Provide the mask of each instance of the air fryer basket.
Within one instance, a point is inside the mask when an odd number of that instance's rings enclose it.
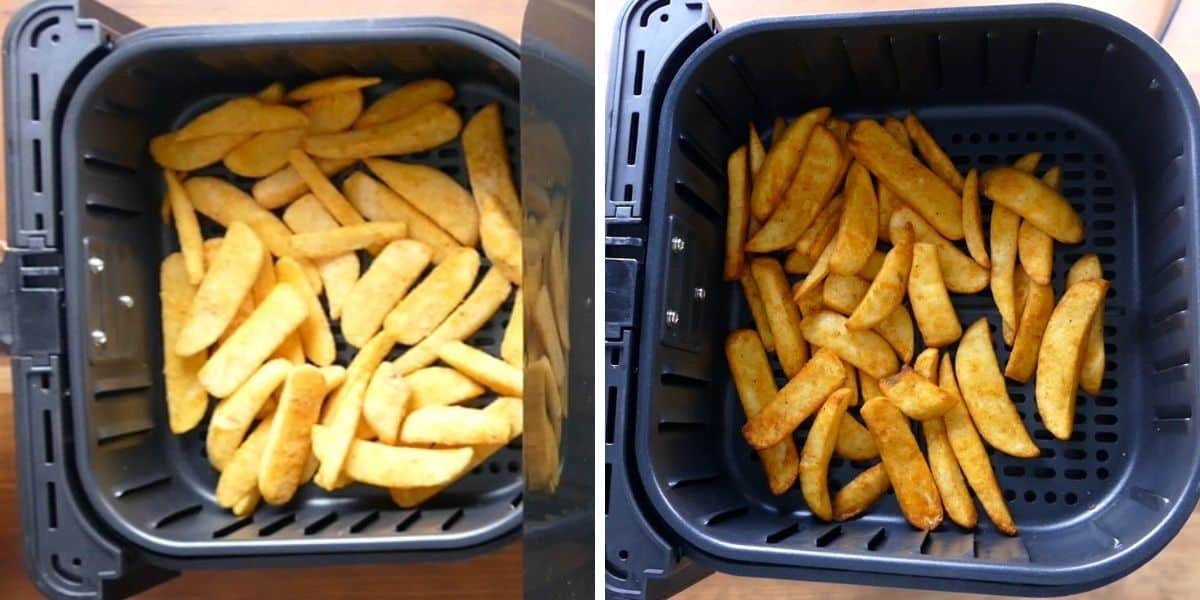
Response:
[[[683,552],[721,571],[779,577],[817,577],[872,583],[871,572],[894,584],[943,587],[948,579],[1030,594],[1093,587],[1124,575],[1152,557],[1173,537],[1196,505],[1200,442],[1190,420],[1198,394],[1195,256],[1197,252],[1197,103],[1182,72],[1154,41],[1125,22],[1088,9],[1052,5],[764,20],[735,27],[714,36],[686,59],[665,94],[655,143],[639,351],[633,452],[650,509],[683,544]],[[793,116],[820,104],[853,118],[916,111],[961,169],[986,169],[1036,149],[1046,153],[1039,170],[1062,163],[1064,193],[1087,222],[1085,243],[1057,248],[1054,283],[1060,294],[1067,267],[1084,252],[1096,252],[1112,285],[1105,312],[1108,367],[1100,396],[1079,395],[1075,435],[1067,442],[1054,441],[1037,418],[1032,385],[1009,384],[1009,391],[1043,454],[1021,461],[993,452],[992,463],[1021,532],[1015,539],[1000,535],[987,521],[971,532],[946,523],[930,534],[913,530],[900,515],[894,496],[887,496],[859,520],[825,524],[810,515],[798,490],[771,497],[756,457],[739,435],[745,421],[721,349],[726,333],[753,324],[738,288],[720,281],[726,199],[725,157],[745,140],[749,121],[765,132],[776,114]],[[999,320],[987,293],[953,297],[964,324],[988,313],[994,330]],[[835,458],[830,481],[834,490],[863,468]],[[679,322],[667,325],[666,311],[675,311]],[[1009,352],[996,340],[1001,363]]]
[[[511,157],[517,158],[518,66],[515,50],[475,27],[443,20],[411,20],[179,28],[144,31],[125,38],[83,78],[68,109],[63,128],[64,229],[68,364],[74,408],[75,457],[86,498],[107,527],[146,550],[171,557],[451,550],[482,545],[514,531],[521,520],[521,448],[517,442],[445,492],[415,510],[398,509],[383,490],[356,485],[331,495],[307,485],[290,504],[279,507],[261,506],[255,514],[241,519],[216,506],[212,493],[218,475],[203,456],[205,425],[181,437],[167,430],[162,377],[157,274],[161,257],[177,248],[173,233],[160,222],[161,175],[146,152],[147,140],[234,95],[250,93],[277,79],[291,85],[335,74],[368,74],[384,76],[386,84],[368,92],[368,101],[400,83],[422,77],[440,77],[452,82],[458,93],[453,105],[466,117],[493,100],[502,104]],[[438,167],[467,184],[458,142],[404,159]],[[496,352],[510,304],[471,340]],[[218,167],[204,173],[225,177],[247,190],[249,184]],[[347,362],[354,352],[339,340],[340,359]],[[104,332],[105,343],[95,343],[93,331]]]

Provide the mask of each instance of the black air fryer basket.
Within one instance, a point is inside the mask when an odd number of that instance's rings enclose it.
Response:
[[[286,506],[262,508],[242,519],[216,506],[212,495],[217,476],[204,457],[204,426],[180,437],[168,432],[163,392],[157,273],[161,257],[175,249],[174,237],[158,219],[162,181],[146,150],[148,140],[232,96],[249,93],[277,79],[291,85],[337,74],[380,75],[389,86],[421,77],[440,76],[456,86],[455,108],[466,117],[491,101],[502,104],[511,157],[518,157],[518,58],[515,44],[494,32],[468,23],[436,18],[147,29],[88,0],[35,2],[13,17],[4,40],[9,243],[4,304],[12,314],[5,341],[11,344],[26,563],[38,588],[51,596],[121,596],[149,587],[183,569],[260,565],[299,566],[345,562],[453,559],[487,551],[515,538],[521,521],[521,450],[518,442],[419,509],[398,509],[384,491],[357,485],[332,495],[305,488]],[[456,143],[405,159],[433,165],[467,183],[461,150]],[[507,307],[471,341],[495,351],[511,306]],[[246,183],[217,168],[209,171],[246,188]],[[343,361],[353,353],[340,344]]]
[[[762,20],[720,31],[705,3],[661,0],[633,2],[618,27],[611,82],[606,217],[608,444],[607,589],[613,596],[663,595],[688,584],[709,569],[757,576],[1027,595],[1054,595],[1086,590],[1118,579],[1153,557],[1178,532],[1196,504],[1200,440],[1190,418],[1200,394],[1197,366],[1197,196],[1200,111],[1184,74],[1153,39],[1115,17],[1075,6],[1047,5]],[[1032,385],[1009,384],[1009,391],[1042,453],[1036,460],[1017,460],[993,453],[993,465],[1021,534],[1009,539],[984,521],[972,532],[947,524],[928,534],[912,529],[903,519],[893,496],[886,496],[861,519],[828,524],[810,516],[798,488],[778,498],[769,494],[758,459],[739,435],[745,421],[721,349],[728,331],[753,325],[739,290],[721,280],[726,203],[725,157],[745,141],[748,122],[767,132],[776,114],[794,116],[821,104],[852,117],[916,112],[959,167],[986,169],[1033,150],[1045,151],[1044,163],[1064,166],[1064,193],[1086,222],[1087,240],[1057,249],[1054,284],[1061,291],[1067,267],[1083,253],[1096,252],[1112,285],[1105,311],[1108,370],[1099,396],[1079,395],[1075,433],[1067,443],[1054,440],[1036,418]],[[986,292],[954,299],[964,323],[995,311]],[[834,490],[862,468],[835,458],[830,478]],[[1002,364],[1009,351],[997,344]]]

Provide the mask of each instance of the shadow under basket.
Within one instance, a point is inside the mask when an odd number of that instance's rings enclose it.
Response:
[[[405,82],[429,76],[447,79],[458,91],[453,106],[466,118],[489,102],[502,104],[511,157],[518,158],[518,60],[512,44],[472,26],[443,20],[383,21],[206,27],[147,30],[125,37],[82,78],[66,112],[62,134],[63,219],[69,376],[74,415],[74,455],[85,498],[106,527],[142,549],[168,557],[449,551],[481,546],[518,530],[522,518],[521,445],[517,441],[419,509],[396,508],[384,489],[355,485],[331,494],[307,484],[286,506],[264,506],[242,519],[217,506],[212,495],[219,475],[203,456],[207,421],[182,437],[169,433],[164,400],[158,274],[161,257],[178,249],[174,230],[160,221],[161,172],[146,153],[149,140],[231,97],[254,92],[277,79],[291,86],[336,74],[380,75],[386,82],[366,91],[366,103]],[[402,160],[436,166],[467,186],[465,164],[458,141]],[[496,354],[512,302],[471,340]],[[252,181],[236,178],[217,165],[202,173],[226,178],[248,191]],[[346,365],[355,352],[338,335],[339,363]],[[104,332],[105,342],[95,344],[92,332]]]
[[[764,20],[718,32],[687,58],[665,92],[656,140],[637,380],[637,423],[632,446],[651,511],[683,543],[683,553],[721,572],[953,589],[957,580],[1011,593],[1042,594],[1087,589],[1117,579],[1151,558],[1177,533],[1196,505],[1200,444],[1191,416],[1198,396],[1197,349],[1197,103],[1186,78],[1155,41],[1124,22],[1094,11],[1066,6],[1015,7]],[[1084,253],[1096,252],[1112,285],[1105,307],[1106,376],[1099,396],[1079,393],[1074,435],[1064,443],[1052,438],[1037,417],[1033,386],[1008,382],[1009,391],[1042,455],[1025,461],[992,452],[992,463],[1021,535],[999,535],[981,510],[979,527],[967,532],[947,522],[928,534],[909,527],[890,494],[856,520],[829,524],[812,517],[797,489],[772,497],[756,456],[739,433],[745,421],[722,351],[725,334],[753,323],[738,287],[721,281],[726,204],[725,159],[746,140],[748,123],[767,133],[776,114],[791,117],[824,104],[846,119],[917,113],[962,172],[1010,163],[1026,151],[1045,152],[1038,172],[1062,164],[1064,194],[1085,221],[1087,236],[1082,245],[1055,245],[1054,286],[1061,295],[1068,266]],[[951,296],[965,325],[987,314],[995,331],[999,323],[989,291]],[[835,491],[865,467],[834,458],[830,479]],[[1009,353],[993,332],[1001,365]]]

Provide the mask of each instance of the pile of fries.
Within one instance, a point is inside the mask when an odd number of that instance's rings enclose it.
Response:
[[[919,530],[936,529],[945,514],[960,527],[974,528],[978,518],[968,485],[997,529],[1012,536],[1017,532],[983,444],[1015,457],[1036,457],[1039,453],[1008,393],[1004,377],[1024,383],[1036,374],[1036,407],[1047,430],[1061,441],[1071,438],[1077,388],[1098,395],[1104,373],[1103,304],[1108,286],[1096,255],[1085,255],[1070,268],[1064,293],[1057,298],[1051,280],[1055,243],[1074,244],[1084,241],[1083,221],[1060,193],[1061,166],[1034,176],[1042,153],[1035,152],[979,175],[973,169],[964,177],[917,118],[843,121],[825,107],[805,113],[789,124],[777,118],[769,151],[751,124],[748,142],[728,157],[729,204],[724,277],[740,283],[757,329],[731,332],[724,349],[747,420],[742,436],[759,452],[772,493],[785,494],[797,479],[812,514],[823,520],[845,520],[863,513],[891,487],[907,520]],[[964,328],[949,294],[976,294],[990,287],[1010,355],[1002,373],[987,317]],[[853,461],[881,459],[831,496],[828,486],[829,464],[833,453]],[[767,353],[774,352],[789,382],[777,391]],[[983,234],[980,194],[992,201],[989,236]],[[797,449],[792,434],[815,414],[802,449]],[[924,451],[913,434],[912,421],[920,422]],[[861,401],[861,424],[851,411]],[[792,286],[786,274],[804,276]]]
[[[170,429],[180,435],[197,427],[208,412],[211,396],[218,399],[207,428],[207,458],[220,475],[215,494],[218,504],[240,516],[251,513],[259,502],[286,504],[308,480],[331,492],[355,481],[386,488],[397,505],[410,508],[434,496],[522,434],[523,344],[521,309],[521,208],[511,173],[499,105],[485,106],[466,122],[448,105],[456,93],[448,82],[432,79],[407,83],[364,108],[364,90],[382,82],[377,77],[334,77],[287,90],[277,82],[256,96],[231,99],[150,143],[151,156],[165,171],[164,221],[173,221],[181,250],[166,257],[161,268],[164,370]],[[380,158],[428,151],[460,137],[471,184],[470,192],[438,169]],[[514,316],[505,331],[500,359],[464,343],[501,309],[516,287]],[[189,173],[220,162],[233,174],[257,179],[250,194],[223,179]],[[337,365],[336,333],[358,351],[348,365]],[[223,237],[203,239],[198,214],[225,228]],[[348,172],[340,189],[329,178],[360,163],[366,167]],[[499,396],[482,408],[466,408],[489,392]],[[394,360],[386,360],[397,346],[405,347]]]

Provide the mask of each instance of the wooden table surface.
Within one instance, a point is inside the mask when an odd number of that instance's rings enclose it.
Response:
[[[489,555],[459,562],[312,568],[288,570],[191,571],[152,590],[141,597],[179,600],[189,598],[324,598],[521,598],[523,560],[519,541]],[[108,5],[146,26],[416,16],[448,16],[476,21],[519,41],[526,0],[305,0],[301,2],[266,0],[104,0]],[[23,567],[15,475],[11,374],[7,357],[0,357],[0,599],[39,598]],[[0,0],[0,27],[5,27],[14,13],[25,3],[21,0]],[[3,167],[0,163],[0,190],[3,186]],[[0,203],[0,228],[4,210]]]

